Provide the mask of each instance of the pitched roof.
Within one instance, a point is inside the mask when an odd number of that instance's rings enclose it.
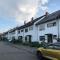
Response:
[[[24,25],[21,26],[17,28],[18,30],[21,29],[28,27],[32,25],[37,21],[43,17],[46,15],[44,15],[40,17],[33,20],[29,22]]]
[[[8,32],[10,33],[13,32],[18,28],[16,27],[12,29],[11,28]]]
[[[19,30],[30,26],[34,24],[34,22],[35,22],[45,16],[45,15],[42,16],[37,18],[27,23],[26,24],[19,27],[16,27],[7,31],[7,32],[2,33],[4,34],[8,34],[8,31],[10,33],[16,31],[14,30]]]
[[[36,25],[42,24],[47,22],[55,20],[60,18],[60,10],[59,10],[55,12],[54,11],[51,15],[50,13],[49,15],[44,17],[43,19],[36,23]]]

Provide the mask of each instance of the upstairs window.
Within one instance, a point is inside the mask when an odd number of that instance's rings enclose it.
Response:
[[[56,22],[51,23],[47,24],[47,27],[51,27],[56,26]]]
[[[20,30],[18,30],[18,34],[20,34]]]
[[[20,31],[23,32],[23,30]]]
[[[15,34],[15,30],[14,32],[11,33],[14,34]]]
[[[26,27],[25,32],[28,32],[28,29]]]
[[[44,41],[45,40],[45,36],[40,36],[39,39],[40,41]]]
[[[29,30],[33,30],[33,26],[31,26],[30,25]]]
[[[39,29],[40,31],[45,30],[45,24],[41,25],[40,24]]]

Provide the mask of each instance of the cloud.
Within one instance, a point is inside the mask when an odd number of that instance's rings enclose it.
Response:
[[[0,0],[0,17],[6,17],[11,18],[15,18],[16,22],[19,24],[23,24],[24,21],[27,20],[25,21],[30,21],[31,17],[34,17],[38,11],[40,9],[45,10],[49,8],[45,5],[48,3],[48,0]]]
[[[13,28],[14,27],[9,26],[5,27],[7,26],[4,26],[0,27],[0,33],[6,32],[7,31]],[[3,27],[5,28],[2,28]]]

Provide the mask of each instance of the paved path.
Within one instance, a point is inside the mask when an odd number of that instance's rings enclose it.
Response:
[[[24,49],[19,49],[11,46],[5,43],[0,41],[0,60],[37,60],[37,58],[35,54],[29,52]]]
[[[35,55],[36,55],[36,50],[37,48],[27,46],[15,44],[10,44],[11,46],[16,48],[19,49],[23,49],[23,50]]]

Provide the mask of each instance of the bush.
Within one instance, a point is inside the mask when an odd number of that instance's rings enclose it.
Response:
[[[8,40],[5,36],[4,38],[3,36],[2,41],[8,41]]]
[[[33,42],[29,43],[22,43],[23,45],[33,47],[43,47],[43,44],[39,44],[39,42]]]
[[[23,45],[28,46],[29,46],[29,43],[22,43]]]
[[[18,44],[22,43],[22,40],[14,39],[10,42],[16,44],[20,43]]]
[[[41,46],[43,47],[47,47],[48,43],[44,42],[41,42]]]
[[[39,42],[31,42],[30,46],[33,47],[40,47],[40,46]]]

